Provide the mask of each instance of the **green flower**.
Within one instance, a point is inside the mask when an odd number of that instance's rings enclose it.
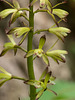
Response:
[[[17,11],[17,9],[6,9],[0,12],[0,19],[7,17],[8,15]]]
[[[48,0],[40,0],[40,8],[46,8],[47,6],[47,8],[51,13],[52,11],[52,6],[50,1]],[[32,6],[34,3],[38,1],[39,0],[33,0],[30,4],[29,6]]]
[[[43,48],[44,45],[46,41],[45,35],[41,37],[39,43],[39,48],[37,49],[31,50],[24,56],[27,57],[28,57],[32,55],[36,55],[34,56],[39,58],[40,57],[42,57],[44,61],[47,65],[49,65],[49,61],[42,48]]]
[[[48,10],[52,12],[52,6],[49,0],[40,0],[40,7],[42,8],[46,8],[46,6]]]
[[[65,58],[64,54],[67,54],[67,51],[63,50],[52,50],[54,51],[46,52],[46,54],[47,56],[52,58],[53,60],[59,64],[58,60],[59,61],[66,63],[65,62]]]
[[[9,35],[13,33],[14,33],[15,37],[19,38],[20,37],[26,33],[27,33],[31,30],[30,29],[29,27],[17,27],[15,28],[14,28],[8,31],[7,34]]]
[[[54,34],[60,39],[63,41],[64,41],[64,37],[66,37],[68,32],[69,33],[72,31],[70,29],[63,27],[56,27],[54,28],[49,28],[49,32]]]
[[[0,88],[4,83],[12,78],[12,75],[9,73],[4,69],[0,66],[0,72],[1,70],[0,77],[0,81],[1,79],[0,84]]]
[[[45,52],[44,52],[42,48],[43,48],[44,45],[46,40],[45,36],[42,36],[40,39],[39,44],[39,48],[37,49],[31,50],[24,56],[27,57],[28,57],[32,55],[36,55],[33,57],[42,57],[43,61],[49,66],[50,65],[49,62],[48,57],[50,57],[56,62],[59,64],[58,60],[59,61],[66,63],[65,62],[65,58],[64,54],[67,54],[67,51],[63,50],[55,50],[48,52],[49,51]]]
[[[39,88],[41,88],[41,90],[36,93],[36,100],[38,100],[44,92],[45,91],[47,90],[54,93],[56,95],[58,94],[56,93],[50,89],[47,88],[47,84],[54,85],[56,84],[54,82],[55,78],[56,77],[52,76],[52,72],[50,72],[52,71],[48,72],[48,66],[43,72],[39,79],[40,80],[27,80],[23,83],[34,86],[38,89]]]
[[[60,9],[53,9],[53,12],[51,12],[59,17],[59,18],[64,19],[69,13],[67,11]]]
[[[16,45],[15,41],[14,40],[12,35],[7,35],[9,39],[11,42],[8,42],[4,44],[4,48],[0,54],[0,57],[5,55],[7,52],[8,51],[12,49],[14,50],[14,54],[15,56],[17,52],[17,48],[23,50],[21,51],[28,52],[20,46]]]
[[[20,8],[20,6],[17,0],[12,0],[13,5],[12,5],[6,1],[6,3],[10,5],[12,8],[10,9],[6,9],[0,12],[0,19],[6,18],[8,15],[12,14],[11,18],[9,22],[9,26],[16,21],[17,18],[22,17],[23,17],[27,20],[29,20],[27,16],[25,11],[22,10],[26,10],[29,11],[29,9],[25,8]]]

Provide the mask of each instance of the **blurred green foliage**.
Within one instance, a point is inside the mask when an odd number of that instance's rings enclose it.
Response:
[[[71,82],[59,81],[57,81],[55,86],[51,86],[50,89],[52,88],[58,95],[56,96],[53,94],[47,91],[43,94],[45,95],[41,95],[43,96],[38,100],[75,100],[75,83]]]
[[[48,92],[50,91],[45,91],[39,100],[75,100],[75,83],[74,82],[60,81],[56,81],[56,84],[53,86],[49,86],[50,89],[54,90],[57,94],[57,96],[56,96],[52,93]],[[29,99],[20,99],[23,100],[31,100]]]

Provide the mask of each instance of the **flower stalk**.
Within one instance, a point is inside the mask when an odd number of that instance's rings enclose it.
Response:
[[[24,26],[20,27],[16,27],[9,30],[6,30],[7,37],[9,38],[10,42],[8,42],[4,44],[4,48],[0,54],[0,57],[4,56],[9,50],[13,49],[15,55],[17,54],[17,50],[19,49],[24,52],[25,52],[25,54],[24,58],[27,58],[27,64],[28,74],[29,78],[27,79],[20,77],[15,76],[9,73],[3,68],[0,65],[0,86],[2,86],[5,82],[10,80],[12,79],[16,79],[24,81],[24,84],[26,84],[30,86],[30,96],[29,94],[30,100],[38,100],[46,90],[47,90],[57,95],[57,93],[47,87],[47,84],[54,85],[55,85],[54,80],[57,78],[52,75],[52,71],[49,71],[48,68],[50,65],[50,63],[48,57],[52,58],[58,65],[60,61],[61,62],[65,63],[65,57],[64,55],[68,53],[67,51],[63,50],[52,50],[54,46],[55,46],[58,41],[58,40],[62,40],[62,42],[64,42],[64,38],[69,34],[66,34],[71,32],[71,30],[69,29],[64,27],[60,27],[59,23],[62,21],[65,21],[66,16],[69,14],[67,11],[61,9],[57,9],[56,7],[61,4],[65,3],[67,2],[62,2],[57,4],[53,6],[52,7],[52,3],[48,0],[40,0],[40,4],[38,9],[37,10],[33,12],[33,8],[34,4],[39,0],[29,0],[29,8],[21,8],[18,1],[16,0],[12,0],[12,4],[8,2],[5,0],[0,0],[1,1],[3,1],[8,4],[11,8],[5,9],[4,10],[0,12],[0,19],[4,19],[5,18],[9,15],[11,14],[11,17],[9,21],[9,27],[20,17],[22,17],[29,22],[29,26],[27,25],[23,22]],[[36,29],[38,30],[34,31],[34,15],[40,12],[45,12],[49,14],[52,18],[54,22],[54,25],[46,29]],[[33,36],[36,35],[41,34],[41,32],[45,32],[47,31],[49,35],[50,33],[57,36],[58,39],[56,40],[52,46],[49,47],[51,48],[46,51],[43,50],[43,47],[46,42],[46,34],[40,37],[39,42],[38,48],[33,49],[32,47],[33,41]],[[39,79],[40,80],[36,80],[35,77],[33,65],[33,60],[37,57],[39,59],[41,57],[46,65],[46,69],[44,70]],[[27,43],[27,50],[24,48],[20,46],[22,46],[21,44],[23,43],[27,36],[28,36]],[[14,41],[13,33],[15,37],[18,38],[22,37],[18,44]],[[59,17],[60,19],[61,20],[57,21],[55,15]],[[29,13],[29,19],[26,13],[27,10]],[[39,87],[40,89],[37,93],[36,91]]]
[[[28,39],[27,50],[28,51],[32,50],[32,45],[33,37],[34,23],[34,17],[33,10],[33,6],[30,6],[29,19],[29,27],[33,27],[32,31],[31,29],[28,35]],[[27,58],[27,63],[28,71],[29,79],[31,80],[35,80],[34,72],[33,65],[33,56],[31,56]],[[36,88],[35,87],[30,85],[30,100],[35,100],[36,96]],[[30,4],[32,1],[33,0],[30,0]]]

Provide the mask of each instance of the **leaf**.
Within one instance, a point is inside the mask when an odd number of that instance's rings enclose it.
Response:
[[[59,18],[64,19],[69,13],[67,11],[60,9],[53,9],[53,14],[57,15]]]
[[[39,81],[43,79],[41,78],[45,78],[43,77],[47,74],[48,70],[48,67],[46,67],[46,68],[43,72],[39,79]]]
[[[49,61],[46,55],[44,54],[43,53],[42,57],[45,63],[49,66]]]
[[[30,28],[28,27],[17,27],[12,29],[6,34],[10,34],[14,33],[14,34],[18,39],[20,37],[25,33],[30,31]]]
[[[25,56],[26,57],[28,57],[34,54],[34,50],[30,50]]]
[[[13,0],[13,4],[15,7],[15,8],[19,9],[20,7],[20,6],[17,0]]]
[[[6,9],[0,12],[0,17],[1,19],[7,17],[8,15],[17,11],[17,9]]]
[[[42,48],[44,45],[46,41],[46,38],[44,34],[40,39],[39,44],[39,49],[43,49]]]

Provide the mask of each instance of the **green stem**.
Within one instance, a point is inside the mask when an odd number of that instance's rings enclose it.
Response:
[[[40,34],[40,32],[48,31],[48,29],[39,29],[41,30],[37,30],[33,33],[36,34],[36,33]]]
[[[21,46],[15,45],[14,47],[19,49],[27,53],[27,51],[23,48]]]
[[[56,20],[54,15],[48,10],[41,10],[37,9],[34,13],[34,14],[40,12],[46,12],[50,15],[51,15],[52,18],[57,26],[59,27],[59,26]]]
[[[13,76],[12,75],[12,79],[16,79],[26,81],[26,79],[21,77]]]
[[[34,17],[33,10],[33,6],[30,7],[29,18],[29,27],[33,27],[33,28],[28,34],[28,38],[27,51],[33,50],[32,49],[32,43],[33,37],[34,23]],[[27,64],[28,70],[29,80],[35,80],[35,78],[33,66],[33,56],[31,56],[27,58]],[[30,100],[35,100],[36,95],[36,91],[35,87],[30,85]],[[33,0],[30,0],[30,4],[32,1]]]
[[[21,8],[18,10],[23,10],[30,11],[30,9],[26,8]]]
[[[63,19],[60,19],[57,23],[59,24]],[[51,28],[55,27],[56,25],[55,23],[52,27],[51,25]]]
[[[15,9],[16,8],[12,5],[10,5],[12,4],[8,2],[5,0],[1,0],[3,1],[13,8]]]
[[[62,4],[67,3],[64,1],[62,2],[61,2],[52,7],[53,8],[54,8]]]
[[[21,15],[28,21],[29,21],[28,17],[25,15]]]
[[[45,9],[40,9],[42,10],[38,9],[35,11],[34,10],[34,14],[40,12],[47,12],[47,10]]]
[[[58,38],[55,42],[50,48],[47,52],[48,52],[55,46],[59,39]]]
[[[23,37],[18,44],[19,45],[21,45],[25,39],[28,33],[28,31]]]

